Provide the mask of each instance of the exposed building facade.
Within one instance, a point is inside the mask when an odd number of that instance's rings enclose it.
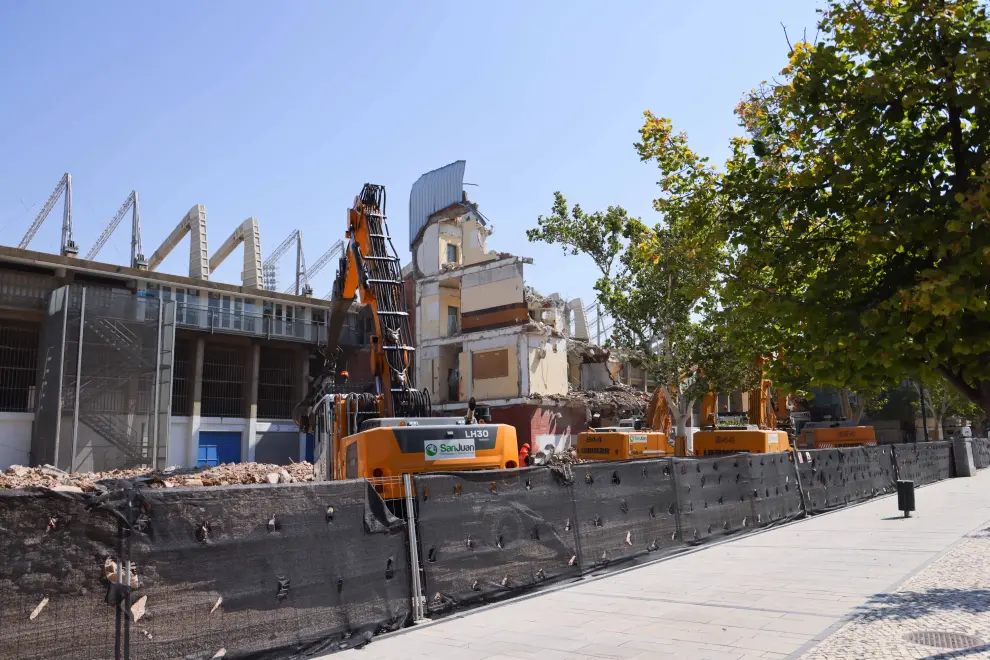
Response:
[[[412,261],[407,271],[413,294],[415,322],[417,385],[431,390],[435,410],[447,415],[464,409],[471,398],[491,406],[493,421],[515,425],[520,442],[555,443],[585,429],[588,419],[586,407],[569,401],[568,337],[588,339],[581,300],[565,302],[557,296],[541,296],[525,284],[524,267],[533,260],[489,249],[490,223],[463,191],[464,161],[459,161],[423,175],[413,186],[410,195],[410,233]]]

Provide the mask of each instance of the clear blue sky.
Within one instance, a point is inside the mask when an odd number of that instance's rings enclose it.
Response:
[[[36,1],[0,3],[0,243],[15,246],[64,171],[73,173],[75,237],[84,255],[132,188],[140,193],[145,253],[149,255],[193,204],[207,205],[211,251],[247,216],[260,218],[263,252],[273,249],[294,226],[303,229],[310,262],[343,235],[345,211],[365,181],[387,185],[391,229],[404,263],[408,260],[408,194],[418,175],[457,159],[466,159],[470,194],[495,226],[490,247],[535,258],[526,279],[543,292],[590,298],[595,277],[589,260],[562,257],[559,248],[527,243],[524,232],[550,207],[555,189],[590,210],[621,203],[635,215],[651,217],[657,170],[639,162],[633,148],[644,109],[672,118],[697,150],[720,161],[727,155],[727,140],[738,131],[732,111],[741,95],[787,63],[782,21],[794,36],[814,31],[816,0],[591,2],[585,1],[259,2],[251,0],[165,3]],[[124,265],[129,255],[129,226],[125,220],[99,258]],[[30,246],[57,252],[61,214],[59,205]],[[237,283],[241,266],[239,251],[210,279]],[[186,275],[188,249],[183,243],[160,269]],[[318,296],[328,291],[333,274],[331,267],[314,283]],[[293,268],[286,258],[281,271],[285,284]]]

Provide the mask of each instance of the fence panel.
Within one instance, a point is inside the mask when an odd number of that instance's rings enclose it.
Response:
[[[747,456],[750,468],[750,477],[753,489],[753,503],[755,518],[755,526],[760,527],[796,519],[804,514],[792,453],[772,453],[770,454],[751,454]]]
[[[118,522],[109,509],[87,507],[93,500],[76,494],[47,492],[34,493],[19,491],[0,491],[0,590],[0,657],[24,660],[48,660],[56,658],[71,658],[75,660],[103,660],[114,657],[116,634],[116,608],[108,603],[109,574],[116,580],[113,567],[107,568],[107,560],[118,555]]]
[[[828,511],[848,504],[849,498],[845,488],[846,478],[843,467],[845,457],[839,449],[799,450],[798,469],[805,502],[806,511],[813,514]]]
[[[571,485],[547,468],[476,473],[424,474],[415,476],[418,530],[428,611],[437,613],[465,607],[477,602],[507,597],[556,581],[580,575]]]
[[[972,443],[972,448],[975,467],[978,469],[984,469],[990,466],[990,438],[973,438]]]
[[[953,477],[954,470],[951,442],[921,442],[894,445],[894,455],[899,479],[914,481],[916,486],[921,486]]]
[[[582,464],[574,467],[573,494],[580,550],[580,563],[583,571],[634,564],[682,548],[677,532],[677,512],[671,459]]]
[[[893,492],[896,488],[896,474],[893,458],[893,449],[889,446],[870,446],[868,447],[847,447],[839,450],[842,458],[843,472],[846,479],[845,487],[849,503],[855,503]]]
[[[710,537],[737,532],[754,526],[753,491],[748,458],[743,454],[713,458],[691,459],[673,459],[674,475],[679,513],[680,538],[687,543],[697,543]]]
[[[137,491],[136,500],[141,532],[134,537],[132,553],[142,585],[133,598],[144,599],[144,616],[133,623],[130,634],[131,655],[145,660],[218,657],[222,648],[226,657],[261,659],[317,655],[366,643],[375,633],[399,628],[411,619],[410,586],[405,523],[388,513],[381,499],[364,480],[327,483]]]

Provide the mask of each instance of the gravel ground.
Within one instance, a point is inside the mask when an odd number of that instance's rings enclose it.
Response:
[[[834,633],[818,646],[802,656],[804,660],[900,659],[990,658],[990,526],[967,537],[930,565],[911,578],[894,593],[877,595],[857,612],[852,620]],[[918,644],[905,639],[905,635],[929,631],[962,634],[975,638],[969,648],[951,648]]]

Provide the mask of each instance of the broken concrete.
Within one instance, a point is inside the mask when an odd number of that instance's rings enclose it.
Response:
[[[124,480],[138,480],[153,488],[220,486],[305,482],[314,480],[313,466],[305,461],[286,466],[257,463],[228,464],[190,470],[171,469],[163,471],[140,468],[94,473],[66,473],[49,466],[29,468],[22,466],[12,466],[0,475],[0,489],[45,489],[64,492],[97,492],[105,489],[101,482]]]

